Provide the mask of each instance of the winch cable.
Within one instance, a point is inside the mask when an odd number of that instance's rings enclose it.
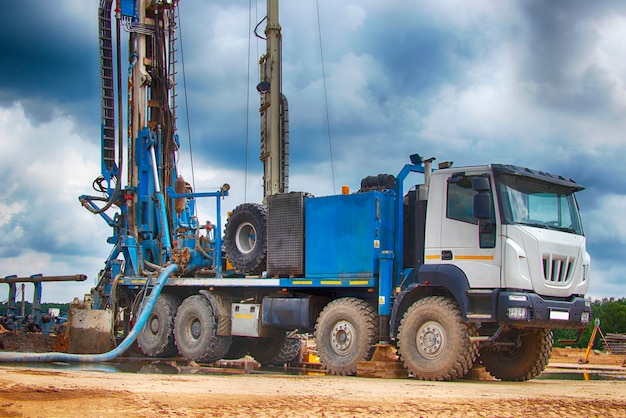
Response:
[[[124,340],[115,348],[107,352],[99,354],[79,354],[52,352],[44,353],[8,352],[0,351],[0,362],[62,362],[79,363],[102,362],[110,361],[121,355],[130,347],[146,324],[155,305],[157,299],[168,280],[171,275],[178,270],[178,265],[172,264],[163,269],[151,291],[146,301],[145,306],[139,315],[135,324]]]
[[[185,110],[186,120],[188,139],[190,159],[192,183],[193,190],[196,190],[195,183],[195,173],[193,156],[192,143],[191,131],[190,126],[190,118],[188,98],[188,94],[186,78],[185,61],[184,57],[183,38],[181,20],[180,13],[181,15],[180,9],[177,9],[178,11],[177,15],[179,40],[181,61],[182,74],[183,80],[183,87],[185,106]]]
[[[320,1],[316,0],[316,4],[317,18],[320,52],[322,72],[323,87],[324,93],[325,105],[327,132],[329,148],[330,158],[331,171],[333,187],[333,193],[336,194],[335,177],[332,143],[331,134],[328,100],[326,81],[323,47],[321,29],[319,7],[319,2]]]

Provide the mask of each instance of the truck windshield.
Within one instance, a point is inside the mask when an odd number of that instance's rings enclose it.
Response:
[[[575,234],[583,235],[582,226],[579,215],[578,206],[572,189],[551,183],[516,175],[498,175],[497,180],[497,187],[503,224],[521,224],[541,228],[558,230]]]

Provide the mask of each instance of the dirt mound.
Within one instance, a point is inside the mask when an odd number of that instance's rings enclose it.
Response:
[[[18,352],[67,352],[68,343],[65,334],[55,335],[46,335],[39,333],[5,332],[0,333],[0,350]]]

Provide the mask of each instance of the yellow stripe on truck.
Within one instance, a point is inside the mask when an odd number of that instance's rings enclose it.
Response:
[[[495,256],[489,255],[462,255],[460,256],[454,256],[455,259],[460,260],[493,260]]]
[[[453,257],[455,258],[453,259],[460,260],[493,260],[495,256],[489,255],[458,255]],[[440,259],[440,255],[426,255],[425,258],[427,260],[438,260]]]

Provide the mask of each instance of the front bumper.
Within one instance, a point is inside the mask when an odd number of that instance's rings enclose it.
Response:
[[[518,291],[505,291],[499,293],[497,301],[497,321],[501,324],[506,324],[519,327],[570,329],[585,329],[589,324],[591,313],[590,303],[581,297],[573,297],[567,300],[546,299],[537,294]]]

